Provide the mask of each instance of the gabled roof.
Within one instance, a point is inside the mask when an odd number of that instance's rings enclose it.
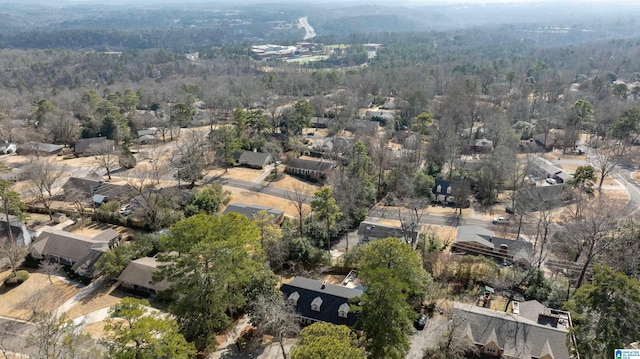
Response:
[[[545,344],[538,357],[546,359],[547,358],[555,358],[552,351],[551,347],[548,340],[545,343]]]
[[[474,244],[483,247],[488,251],[498,254],[503,246],[507,246],[507,254],[511,256],[516,261],[524,261],[530,263],[533,250],[531,243],[521,240],[515,240],[498,237],[494,237],[494,232],[479,226],[470,226],[462,226],[458,227],[458,233],[456,239],[455,244]],[[472,248],[464,247],[470,250]]]
[[[360,290],[331,284],[326,284],[323,289],[323,282],[303,277],[296,277],[290,282],[282,285],[280,289],[283,293],[285,301],[292,293],[297,292],[299,296],[295,309],[298,314],[305,318],[337,324],[353,325],[356,321],[356,317],[353,311],[349,311],[346,318],[339,317],[338,313],[342,305],[349,302],[351,298],[359,297],[364,293]],[[315,299],[317,304],[320,297],[321,302],[320,311],[315,311],[311,309],[311,304]]]
[[[233,203],[228,205],[222,214],[227,214],[232,212],[239,213],[244,215],[251,220],[253,220],[259,211],[265,210],[269,214],[273,216],[274,222],[277,222],[280,217],[284,214],[284,211],[274,209],[270,207],[258,205],[252,205],[241,203]]]
[[[59,151],[64,148],[64,145],[49,144],[45,143],[33,142],[29,142],[27,143],[18,145],[16,151],[19,152],[25,151],[34,152],[49,153],[53,153]]]
[[[455,186],[455,182],[436,178],[434,181],[434,186],[432,190],[432,193],[436,195],[452,196],[452,193],[447,193],[448,186],[449,187],[451,187]],[[440,185],[440,191],[437,190]]]
[[[158,269],[159,262],[155,258],[149,257],[144,257],[131,261],[117,279],[120,281],[131,285],[135,285],[153,290],[159,292],[167,289],[170,287],[170,283],[166,279],[156,283],[153,282],[153,275]]]
[[[524,317],[504,312],[462,303],[454,302],[454,315],[461,320],[461,329],[468,324],[476,340],[481,340],[475,344],[485,345],[488,339],[494,335],[505,357],[524,358],[536,357],[545,350],[548,341],[549,351],[553,351],[554,359],[570,359],[569,351],[566,345],[566,336],[568,332],[564,327],[556,328],[539,324]]]
[[[328,160],[320,159],[322,160],[311,160],[309,159],[291,158],[287,164],[287,167],[292,168],[315,171],[324,172],[328,171],[332,169],[336,166],[335,162]]]
[[[360,223],[357,234],[360,236],[366,237],[372,239],[378,239],[390,237],[395,237],[404,240],[405,238],[404,233],[401,227],[386,225],[381,224],[373,222],[364,221]],[[414,240],[418,237],[418,231],[409,231],[408,236]]]
[[[100,179],[86,177],[82,178],[76,177],[69,177],[69,178],[62,187],[65,192],[72,191],[77,191],[88,196],[92,195],[92,189],[100,185],[104,181]]]
[[[250,151],[244,151],[242,152],[238,152],[234,154],[234,157],[239,164],[244,165],[256,167],[262,167],[266,166],[273,156],[267,153],[256,152]]]
[[[114,239],[116,237],[111,237],[112,231],[106,230],[107,234],[100,233],[92,238],[69,232],[56,230],[45,228],[34,243],[31,249],[41,256],[53,256],[67,258],[75,262],[82,262],[77,265],[87,262],[87,256],[92,256],[99,252],[103,253],[109,250],[112,243],[110,239],[108,241],[106,238]]]

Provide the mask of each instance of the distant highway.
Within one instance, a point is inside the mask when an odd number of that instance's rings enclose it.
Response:
[[[303,40],[308,40],[313,38],[316,37],[316,33],[314,28],[309,24],[308,19],[307,17],[302,17],[298,19],[298,26],[300,27],[304,27],[305,29],[305,34],[303,38]]]

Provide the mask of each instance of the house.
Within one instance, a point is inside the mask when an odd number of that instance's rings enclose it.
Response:
[[[292,281],[281,285],[280,289],[287,304],[294,308],[300,318],[301,324],[311,324],[315,322],[326,322],[338,325],[345,325],[350,326],[354,325],[357,319],[353,309],[353,305],[352,300],[359,297],[363,294],[362,290],[335,285],[320,281],[303,277],[295,277]]]
[[[257,169],[262,169],[272,162],[273,158],[270,154],[252,151],[244,151],[242,152],[237,152],[233,154],[235,161],[241,166]]]
[[[484,356],[493,356],[508,359],[570,359],[569,350],[566,344],[571,321],[569,312],[544,308],[544,306],[526,302],[520,303],[519,314],[509,313],[458,302],[454,302],[452,323],[456,323],[459,338],[470,341]]]
[[[159,282],[153,282],[153,276],[158,270],[159,262],[153,257],[144,257],[131,261],[117,279],[122,283],[120,285],[125,288],[147,293],[152,294],[163,291],[169,288],[170,284],[166,279]]]
[[[476,152],[482,152],[484,153],[493,151],[493,141],[483,138],[482,139],[478,139],[472,140],[469,141],[469,145],[470,149]]]
[[[366,119],[369,120],[376,122],[382,123],[384,125],[391,122],[395,121],[395,117],[393,113],[389,111],[383,111],[380,110],[376,111],[366,111],[365,116]]]
[[[352,119],[347,121],[345,125],[345,129],[352,131],[363,130],[367,132],[377,132],[380,126],[380,122],[376,121],[368,120],[358,120]]]
[[[454,203],[453,190],[454,185],[456,184],[452,181],[448,181],[443,179],[435,179],[435,183],[433,189],[432,188],[433,200],[434,202],[443,203],[447,204]]]
[[[234,213],[239,213],[244,215],[251,220],[255,219],[256,214],[261,211],[265,211],[273,217],[273,224],[281,225],[284,220],[284,211],[277,210],[270,207],[258,205],[251,205],[240,203],[233,203],[228,205],[223,214]]]
[[[378,223],[366,221],[361,222],[357,232],[359,240],[359,244],[366,244],[374,240],[391,237],[399,238],[407,243],[412,244],[417,243],[420,232],[418,226],[418,231],[406,229],[397,226],[385,225]]]
[[[515,206],[517,210],[536,211],[547,210],[570,204],[575,200],[574,193],[564,185],[553,185],[551,186],[547,186],[525,187],[518,190],[515,195]]]
[[[51,156],[56,155],[60,153],[64,147],[64,145],[49,144],[36,142],[30,142],[18,145],[16,148],[16,153],[20,155],[30,155],[47,156]]]
[[[325,180],[336,166],[335,162],[323,159],[319,160],[292,158],[287,164],[285,171],[288,173],[310,179],[316,181],[321,181]]]
[[[75,147],[74,152],[76,156],[89,156],[98,154],[106,152],[114,151],[115,141],[107,139],[106,137],[96,137],[92,138],[87,138],[79,139],[76,143]]]
[[[112,229],[105,230],[92,237],[89,237],[69,232],[50,229],[44,229],[33,244],[31,248],[31,256],[37,259],[48,259],[69,266],[78,275],[92,278],[99,274],[94,269],[94,265],[103,254],[117,245],[120,239],[120,235]]]
[[[323,141],[316,141],[314,144],[314,149],[323,152],[331,152],[347,154],[352,151],[353,143],[353,139],[341,137],[333,137],[331,138],[327,138]]]
[[[310,122],[312,128],[320,129],[323,128],[328,128],[329,124],[334,120],[330,118],[320,117],[312,117]]]
[[[533,140],[537,146],[547,152],[552,151],[556,144],[556,142],[557,138],[555,133],[540,133],[542,134],[537,134],[533,136]]]
[[[103,181],[101,176],[95,174],[85,177],[70,177],[62,187],[64,194],[64,201],[73,202],[80,200],[92,201],[96,205],[112,200],[117,200],[121,202],[129,201],[135,193],[132,187],[128,185],[119,185]]]
[[[497,237],[495,237],[493,232],[482,227],[476,226],[459,226],[456,239],[451,248],[452,252],[456,252],[476,255],[480,255],[525,266],[529,266],[532,262],[533,250],[531,243],[520,240],[514,240]]]
[[[23,247],[30,245],[34,236],[32,232],[28,230],[23,222],[17,216],[9,215],[8,217],[4,214],[0,214],[0,235],[9,237],[9,231],[18,246]],[[9,226],[6,224],[9,223]]]
[[[551,178],[555,179],[559,184],[568,182],[572,180],[573,176],[565,172],[562,168],[555,165],[549,161],[541,157],[536,157],[532,158],[530,167],[531,175],[536,177]]]

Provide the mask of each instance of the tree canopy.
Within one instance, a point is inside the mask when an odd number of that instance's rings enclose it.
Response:
[[[106,341],[109,353],[109,357],[119,359],[156,359],[160,358],[173,359],[185,359],[192,358],[196,353],[194,345],[186,341],[183,335],[179,333],[179,327],[175,320],[166,316],[162,316],[157,312],[150,310],[148,301],[127,297],[109,310],[110,316],[106,321],[105,330],[109,339]]]
[[[640,282],[608,267],[597,265],[593,269],[593,282],[580,287],[572,298],[566,304],[564,308],[571,311],[574,326],[572,330],[576,336],[580,356],[589,359],[610,357],[616,348],[624,348],[640,336],[640,286]]]
[[[347,327],[343,325],[334,325],[330,323],[318,322],[304,328],[300,335],[300,343],[291,349],[291,359],[319,359],[332,358],[355,359],[364,359],[366,356],[364,351],[354,345],[357,340],[356,335]]]

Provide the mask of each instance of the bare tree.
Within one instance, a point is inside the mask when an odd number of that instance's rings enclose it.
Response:
[[[415,251],[418,241],[418,235],[421,224],[421,218],[425,215],[427,206],[426,201],[416,200],[408,205],[408,210],[404,211],[398,208],[398,219],[401,223],[401,227],[405,242],[411,245],[411,246]]]
[[[114,150],[110,149],[105,149],[98,152],[94,157],[95,164],[100,168],[104,168],[106,171],[109,180],[111,180],[111,171],[119,165],[119,156]]]
[[[30,321],[34,324],[35,328],[27,337],[28,349],[30,357],[41,358],[64,359],[69,358],[86,359],[100,357],[101,354],[96,347],[94,342],[90,335],[80,333],[81,325],[77,324],[64,313],[59,313],[57,309],[59,304],[59,300],[46,300],[41,293],[36,293],[27,300],[34,312]]]
[[[292,187],[292,191],[288,191],[287,196],[288,200],[294,205],[298,214],[299,228],[299,235],[303,237],[304,231],[303,232],[304,219],[308,211],[306,206],[309,202],[310,196],[310,189],[308,185],[303,185],[296,182]]]
[[[618,164],[617,157],[613,148],[607,144],[601,141],[594,141],[591,145],[593,152],[593,158],[594,166],[599,172],[599,176],[598,189],[600,192],[605,178],[605,177],[611,174]]]
[[[279,342],[282,352],[283,358],[286,359],[287,357],[283,341],[287,337],[295,336],[300,332],[299,321],[296,314],[279,298],[270,298],[261,295],[257,297],[252,305],[252,311],[251,315],[252,321],[256,323],[260,332],[274,336]]]
[[[43,259],[39,264],[38,268],[38,272],[47,275],[48,281],[49,279],[50,284],[54,284],[51,278],[51,275],[56,275],[61,273],[63,269],[63,265],[57,262],[52,261],[49,259]]]
[[[565,239],[569,240],[569,244],[572,248],[574,256],[574,262],[580,262],[582,266],[575,290],[579,289],[584,282],[586,274],[589,268],[600,255],[604,253],[610,248],[615,246],[620,238],[617,228],[617,222],[622,216],[621,207],[612,203],[610,199],[608,199],[601,194],[589,202],[585,210],[581,212],[581,216],[574,218],[566,224]]]
[[[90,208],[92,205],[92,198],[77,188],[71,188],[65,191],[65,200],[71,202],[76,209],[79,215],[82,216],[85,212],[86,208]]]
[[[52,159],[34,158],[29,164],[25,172],[25,176],[27,180],[31,185],[33,191],[37,201],[43,205],[49,214],[51,220],[52,218],[51,204],[54,198],[56,186],[57,183],[62,180],[65,175],[65,166],[56,165]]]
[[[195,187],[195,182],[202,179],[209,164],[208,153],[209,155],[209,142],[205,134],[195,131],[191,131],[190,135],[176,145],[177,151],[173,158],[172,163],[176,171],[175,176],[179,181],[185,181],[189,183],[191,188]]]

